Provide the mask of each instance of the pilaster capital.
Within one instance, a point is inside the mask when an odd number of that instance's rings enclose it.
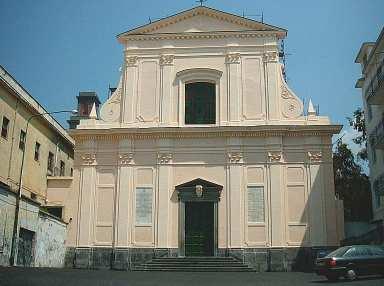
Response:
[[[169,65],[173,65],[174,57],[174,55],[161,55],[159,59],[159,64],[162,66]]]
[[[278,60],[278,53],[274,51],[272,52],[267,52],[262,55],[263,61],[264,62],[277,62]]]
[[[242,163],[243,161],[243,154],[240,152],[228,152],[227,155],[228,163],[236,164],[238,163]]]
[[[160,164],[167,164],[172,162],[173,157],[172,153],[158,153],[157,156],[157,163]]]
[[[283,158],[283,155],[281,151],[272,151],[268,152],[268,161],[272,163],[282,162]]]
[[[312,163],[317,163],[322,162],[323,156],[322,157],[322,152],[320,151],[308,151],[307,153],[309,162]]]
[[[96,154],[94,153],[85,153],[81,155],[81,164],[84,165],[96,165],[97,161],[96,163]]]
[[[129,67],[133,67],[137,65],[138,59],[138,57],[136,56],[128,56],[128,54],[125,58],[126,65]]]
[[[127,152],[129,153],[120,153],[118,156],[119,162],[118,160],[119,165],[123,166],[126,165],[130,165],[134,164],[134,154],[131,152]]]
[[[236,64],[240,63],[240,53],[228,53],[227,55],[226,53],[225,62],[227,64]]]

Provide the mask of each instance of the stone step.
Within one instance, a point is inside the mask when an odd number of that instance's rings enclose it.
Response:
[[[251,272],[255,271],[251,268],[247,267],[236,268],[232,267],[155,267],[148,267],[138,266],[136,267],[135,267],[134,271],[166,271],[193,272]]]
[[[147,262],[135,267],[135,271],[170,271],[193,272],[244,272],[255,271],[246,265],[235,259],[231,257],[163,257],[161,258],[155,258]]]

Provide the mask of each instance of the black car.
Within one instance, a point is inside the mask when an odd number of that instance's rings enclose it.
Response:
[[[364,245],[354,245],[350,246],[346,246],[339,248],[322,258],[317,258],[315,268],[316,274],[326,276],[327,279],[333,281],[342,276],[350,280],[354,280],[358,277],[356,276],[377,274],[384,275],[384,246]]]

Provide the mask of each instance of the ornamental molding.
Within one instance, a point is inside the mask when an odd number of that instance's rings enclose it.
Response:
[[[172,153],[158,153],[157,156],[157,163],[160,164],[167,164],[172,162],[172,157],[173,159]]]
[[[126,64],[128,67],[132,67],[136,66],[138,61],[138,57],[136,56],[126,56],[125,59]]]
[[[242,163],[243,161],[243,156],[241,152],[228,152],[227,155],[228,163]]]
[[[131,152],[127,152],[129,153],[123,153],[119,154],[118,159],[119,157],[119,165],[129,165],[134,164],[134,154]]]
[[[263,62],[277,62],[278,60],[278,53],[274,51],[275,52],[267,52],[262,55]]]
[[[96,163],[96,154],[92,153],[86,153],[81,155],[82,164],[85,165],[95,165]]]
[[[272,151],[268,152],[268,161],[272,163],[277,162],[282,162],[283,156],[282,157],[282,152],[280,151]]]
[[[315,152],[307,152],[308,158],[310,162],[321,162],[323,157],[321,151],[317,151]]]
[[[230,54],[226,54],[225,61],[226,64],[239,64],[240,62],[240,53],[228,53]]]
[[[166,65],[173,65],[174,57],[174,55],[161,55],[159,59],[159,64],[163,66]]]

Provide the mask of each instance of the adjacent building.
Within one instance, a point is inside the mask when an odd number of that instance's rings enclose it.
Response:
[[[355,86],[362,89],[362,94],[365,118],[366,130],[368,137],[368,142],[367,147],[368,153],[370,174],[374,222],[377,224],[377,234],[375,240],[384,241],[384,148],[384,30],[383,28],[376,42],[366,42],[362,44],[355,61],[361,65],[362,73],[362,77],[357,82]]]
[[[27,132],[27,120],[33,116],[48,112],[0,65],[0,122],[1,126],[0,145],[0,265],[7,265],[9,261],[15,214],[16,195],[18,191],[23,151],[25,155],[22,182],[22,195],[17,236],[19,241],[17,249],[18,253],[16,261],[17,265],[59,266],[64,256],[63,248],[66,232],[66,224],[58,219],[62,216],[63,206],[51,203],[47,200],[47,178],[54,176],[61,176],[61,178],[71,178],[73,170],[73,157],[74,141],[57,121],[50,115],[37,116],[31,119]],[[50,251],[62,251],[59,253]],[[53,213],[55,217],[48,213]]]
[[[234,256],[257,270],[288,270],[300,264],[309,264],[319,249],[335,249],[343,237],[343,204],[335,198],[332,163],[332,136],[340,131],[341,126],[332,124],[327,116],[318,115],[310,102],[308,109],[288,86],[283,77],[283,67],[279,60],[279,42],[288,35],[285,29],[202,6],[200,6],[123,33],[117,36],[125,51],[121,77],[117,88],[109,99],[101,106],[99,116],[94,106],[89,119],[81,120],[76,129],[70,132],[76,142],[73,186],[69,208],[73,210],[67,241],[67,262],[77,267],[112,267],[118,269],[131,269],[157,256]]]

